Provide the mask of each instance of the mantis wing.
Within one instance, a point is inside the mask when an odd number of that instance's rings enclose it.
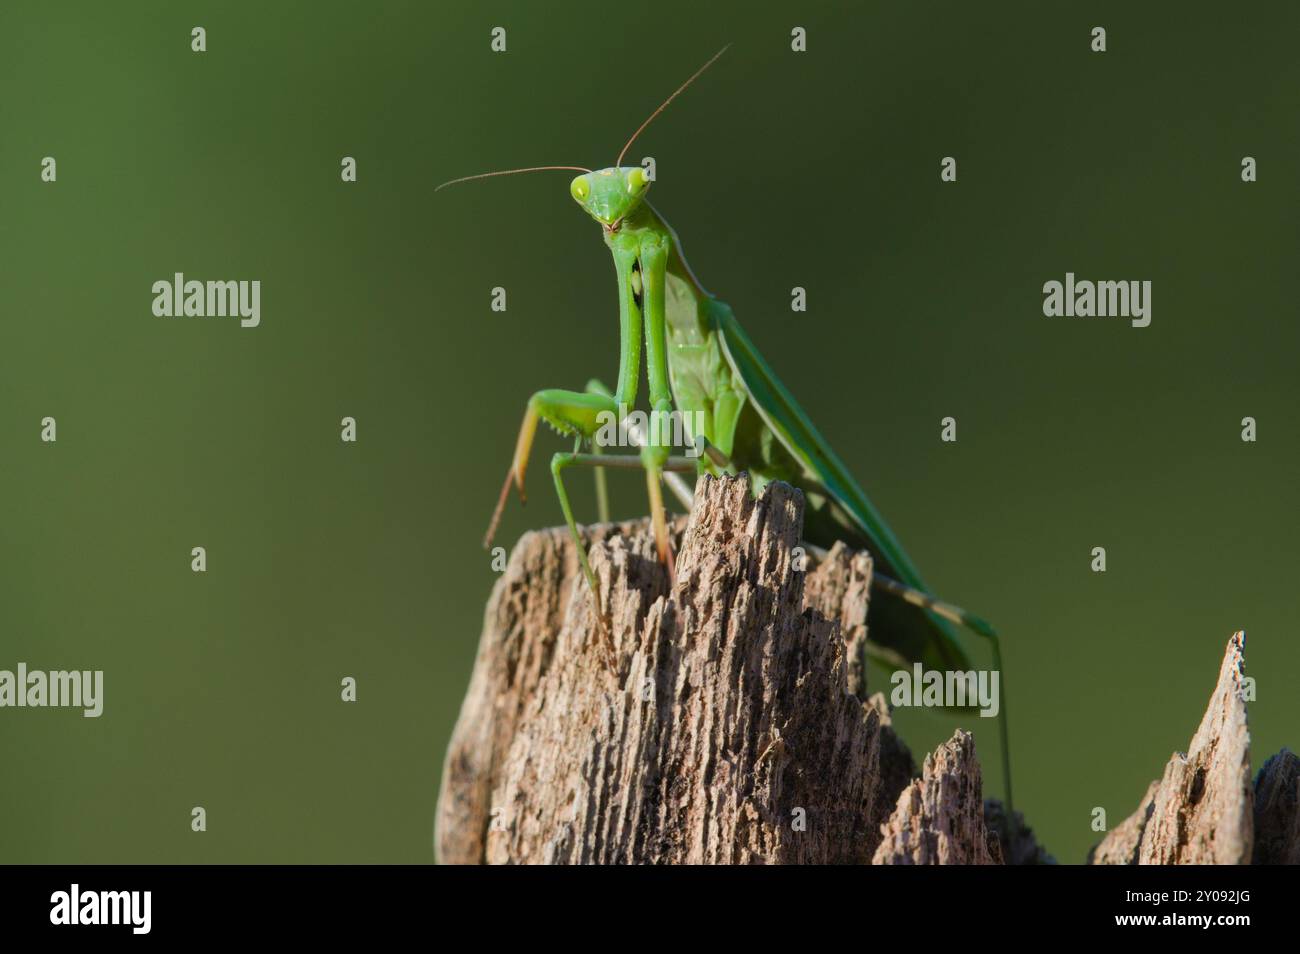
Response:
[[[706,303],[729,365],[744,387],[755,411],[809,478],[827,490],[829,510],[841,511],[830,518],[871,551],[876,569],[915,590],[926,591],[924,583],[897,538],[786,387],[773,372],[725,303],[712,299]],[[967,670],[972,667],[951,625],[927,609],[892,597],[870,601],[870,638],[901,655],[907,662],[921,662],[926,668]],[[834,540],[809,538],[814,543],[829,546]]]

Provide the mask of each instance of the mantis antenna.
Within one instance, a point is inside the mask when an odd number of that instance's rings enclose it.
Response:
[[[729,49],[731,44],[727,44],[715,54],[661,104],[636,130],[620,152],[614,166],[619,168],[626,153],[633,143],[645,128],[681,93],[688,87]]]
[[[541,171],[564,170],[577,171],[588,173],[594,171],[584,167],[564,165],[547,165],[489,172],[452,179],[444,182],[435,187],[434,193],[450,185],[473,180],[499,176]]]
[[[616,167],[620,165],[627,151],[652,120],[666,109],[668,105],[724,54],[731,44],[727,44],[715,54],[661,104],[638,128],[624,146],[615,163]],[[568,170],[589,173],[594,171],[585,167],[570,165],[546,165],[488,172],[456,178],[444,182],[435,187],[434,193],[451,185],[473,180],[532,172]]]

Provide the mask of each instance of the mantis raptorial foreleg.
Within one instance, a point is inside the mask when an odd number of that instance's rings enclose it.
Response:
[[[490,547],[513,482],[522,501],[526,501],[525,478],[530,453],[539,423],[543,419],[559,432],[576,436],[580,439],[590,439],[599,427],[602,414],[617,414],[617,399],[604,394],[576,392],[558,389],[549,389],[535,393],[529,400],[517,439],[514,455],[484,539],[484,548]]]
[[[664,236],[646,233],[639,241],[640,295],[645,317],[646,363],[652,421],[664,422],[672,412],[674,407],[669,381],[666,323],[666,273],[669,245]],[[653,526],[659,558],[674,573],[674,561],[668,536],[660,482],[671,450],[664,437],[670,428],[652,426],[648,441],[642,447],[641,458],[646,474]],[[690,462],[692,471],[697,468],[694,462]]]
[[[673,409],[666,350],[665,287],[669,244],[660,237],[652,236],[640,241],[624,233],[610,237],[619,282],[621,352],[618,385],[613,396],[597,382],[589,382],[587,391],[540,390],[530,398],[516,444],[516,450],[484,542],[488,545],[494,533],[513,481],[523,499],[525,472],[538,425],[543,419],[560,432],[575,436],[574,451],[552,457],[552,471],[558,497],[595,605],[595,613],[612,668],[614,662],[613,641],[605,625],[596,577],[591,569],[563,482],[562,471],[575,464],[596,467],[598,494],[603,519],[608,516],[603,471],[606,466],[645,468],[652,521],[659,558],[673,572],[673,561],[660,483],[664,471],[696,471],[697,463],[689,458],[670,458],[670,449],[652,429],[651,441],[643,446],[639,457],[581,453],[583,440],[593,442],[598,430],[611,419],[621,423],[635,401],[640,365],[640,349],[643,308],[648,318],[645,328],[650,399],[654,414],[666,417]]]
[[[659,481],[661,477],[681,503],[689,510],[692,505],[692,493],[676,471],[669,471],[652,464],[647,466],[647,487],[651,508],[652,521],[664,512]],[[609,522],[608,497],[605,469],[601,464],[593,464],[599,520]],[[627,421],[627,432],[633,443],[644,448],[648,443],[648,435],[633,421]],[[610,395],[610,391],[601,381],[594,379],[587,384],[587,392]],[[665,559],[671,574],[675,574],[675,562],[670,546],[660,554],[661,559]],[[663,522],[655,524],[656,539],[667,542],[666,517]],[[599,444],[593,441],[593,450],[599,455]]]
[[[589,390],[585,393],[550,388],[536,393],[529,399],[516,443],[515,452],[484,540],[485,547],[490,546],[513,482],[522,500],[526,500],[525,477],[532,447],[539,423],[544,420],[559,432],[574,435],[576,452],[569,455],[557,454],[552,461],[552,471],[559,500],[579,557],[580,563],[594,602],[594,614],[606,653],[606,660],[612,671],[617,671],[612,638],[605,625],[597,585],[566,494],[561,476],[562,469],[579,458],[592,457],[603,462],[603,455],[577,455],[582,442],[593,438],[606,415],[618,415],[618,398]]]

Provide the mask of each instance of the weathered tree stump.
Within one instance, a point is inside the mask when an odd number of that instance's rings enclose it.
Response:
[[[975,757],[974,741],[970,734],[960,730],[951,739],[926,757],[921,778],[907,786],[884,829],[882,841],[872,858],[874,864],[1003,864],[1001,847],[995,835],[991,835],[986,827],[980,767]]]
[[[1252,786],[1246,706],[1248,698],[1244,653],[1246,634],[1239,632],[1230,638],[1213,695],[1186,754],[1173,753],[1161,779],[1151,783],[1136,812],[1112,830],[1089,854],[1092,864],[1235,864],[1300,862],[1300,816],[1296,813],[1300,792],[1300,761],[1286,749],[1268,761]]]
[[[700,479],[691,518],[675,522],[676,580],[670,584],[644,522],[589,528],[587,539],[617,651],[618,673],[609,671],[594,628],[593,603],[564,530],[528,533],[521,539],[488,605],[473,676],[446,759],[434,841],[439,860],[452,863],[869,863],[882,845],[882,826],[899,812],[914,773],[913,759],[891,728],[887,707],[879,694],[864,702],[856,649],[864,636],[871,578],[871,557],[838,546],[816,566],[801,567],[802,494],[778,482],[753,501],[745,478]],[[917,791],[923,814],[905,816],[917,832],[944,832],[943,846],[913,861],[995,860],[982,819],[979,769],[971,746],[960,742],[959,765],[952,766],[945,747]],[[960,780],[960,798],[949,798],[952,770]],[[907,852],[900,833],[890,858]]]
[[[1265,762],[1256,781],[1254,793],[1254,819],[1255,843],[1253,864],[1300,864],[1300,759],[1286,748]]]

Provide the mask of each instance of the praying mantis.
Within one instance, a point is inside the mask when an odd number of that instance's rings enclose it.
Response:
[[[595,468],[600,520],[609,521],[604,469],[614,467],[644,470],[656,551],[671,573],[674,565],[661,489],[665,482],[689,509],[693,497],[681,474],[747,473],[755,495],[770,481],[781,480],[801,489],[806,499],[804,538],[816,547],[829,547],[837,540],[872,553],[873,587],[884,598],[869,601],[867,655],[897,670],[919,663],[927,670],[973,669],[953,626],[960,626],[990,642],[995,669],[1003,668],[996,630],[980,618],[932,596],[892,530],[742,328],[728,305],[704,289],[686,261],[678,235],[646,198],[651,181],[641,166],[621,166],[628,149],[659,114],[727,51],[725,46],[670,95],[634,132],[611,167],[595,170],[580,166],[537,166],[476,174],[443,182],[435,191],[460,182],[521,173],[564,170],[582,173],[570,182],[570,195],[599,225],[614,262],[618,288],[620,357],[616,386],[611,390],[595,379],[582,391],[547,388],[529,398],[510,464],[484,542],[489,547],[513,485],[524,500],[525,475],[539,422],[574,440],[572,451],[556,453],[551,462],[554,487],[592,597],[596,624],[611,670],[617,673],[616,652],[601,609],[600,591],[571,507],[563,477],[574,466]],[[701,456],[674,456],[667,440],[651,432],[636,454],[603,454],[595,439],[603,423],[625,420],[638,395],[643,337],[649,404],[654,415],[682,414],[701,425],[692,437]],[[1007,802],[1012,803],[1005,692],[999,717]]]

